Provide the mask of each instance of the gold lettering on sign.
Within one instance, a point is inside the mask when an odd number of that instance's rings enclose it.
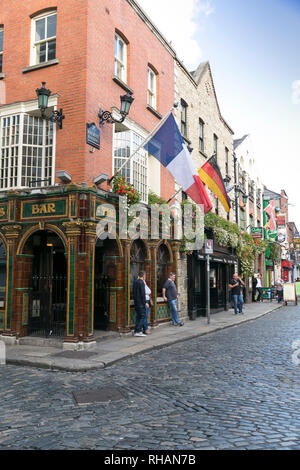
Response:
[[[36,204],[32,205],[32,215],[37,215],[44,214],[55,213],[56,211],[55,207],[55,203],[49,203],[45,204]]]

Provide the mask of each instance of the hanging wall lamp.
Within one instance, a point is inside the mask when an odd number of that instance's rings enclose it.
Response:
[[[63,115],[63,111],[61,108],[60,111],[54,110],[49,118],[46,116],[45,112],[48,107],[48,101],[50,94],[51,96],[51,92],[50,90],[45,88],[46,82],[42,82],[42,87],[35,90],[38,98],[38,106],[40,110],[41,108],[41,118],[50,120],[52,122],[57,122],[59,126],[60,129],[62,129],[62,120],[66,117]]]
[[[105,122],[112,124],[115,123],[123,123],[126,117],[129,113],[132,102],[133,103],[134,99],[129,92],[126,95],[120,96],[121,104],[120,113],[122,117],[119,120],[114,118],[112,115],[112,112],[108,111],[104,111],[100,108],[98,116],[99,118],[99,127],[102,127]]]

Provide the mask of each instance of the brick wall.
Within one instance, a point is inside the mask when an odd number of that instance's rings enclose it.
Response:
[[[116,28],[128,39],[128,86],[133,89],[135,99],[129,117],[150,132],[160,119],[147,109],[147,67],[149,63],[153,65],[159,74],[159,99],[158,110],[161,115],[165,115],[173,104],[174,63],[172,53],[157,37],[156,32],[152,32],[140,15],[131,7],[127,0],[56,0],[52,3],[47,0],[11,0],[0,4],[0,24],[4,25],[4,46],[3,67],[4,79],[0,80],[0,105],[21,101],[36,99],[35,90],[45,81],[52,94],[59,93],[58,108],[62,107],[65,117],[62,130],[57,130],[56,157],[56,171],[63,169],[71,173],[74,182],[83,182],[92,183],[95,176],[102,172],[112,173],[112,136],[113,126],[106,124],[101,131],[101,149],[91,153],[91,148],[85,144],[86,121],[98,123],[99,106],[105,110],[110,110],[111,106],[120,106],[120,96],[127,92],[112,80],[114,69],[114,36]],[[57,49],[56,56],[59,60],[59,64],[23,73],[22,69],[30,65],[30,44],[31,16],[51,7],[57,8]],[[161,196],[167,198],[174,192],[174,181],[167,171],[161,167]]]

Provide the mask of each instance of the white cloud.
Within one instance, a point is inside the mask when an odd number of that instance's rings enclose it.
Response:
[[[199,27],[197,23],[197,14],[203,15],[204,18],[213,13],[214,9],[210,0],[143,0],[138,0],[138,2],[161,32],[171,44],[176,51],[179,57],[185,64],[190,69],[197,67],[202,58],[202,51],[200,46],[195,38],[196,33]]]
[[[293,89],[292,96],[292,100],[293,104],[300,104],[300,80],[297,80],[292,83],[292,91]]]

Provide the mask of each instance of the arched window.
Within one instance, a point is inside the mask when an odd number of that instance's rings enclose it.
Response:
[[[140,240],[135,240],[132,244],[130,254],[130,279],[131,293],[133,288],[133,283],[138,277],[138,273],[141,271],[145,270],[145,261],[147,257],[147,254],[145,244]]]
[[[157,254],[157,294],[158,296],[162,296],[162,292],[163,286],[166,281],[168,278],[168,263],[170,260],[170,256],[169,251],[166,245],[162,244],[158,247]]]

